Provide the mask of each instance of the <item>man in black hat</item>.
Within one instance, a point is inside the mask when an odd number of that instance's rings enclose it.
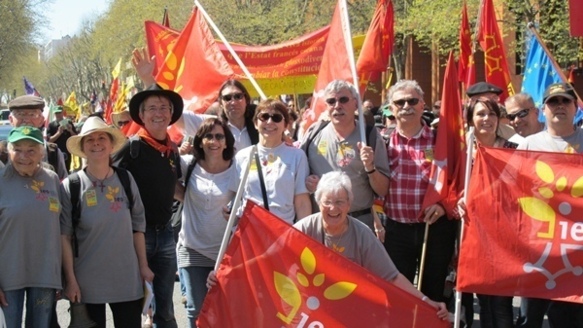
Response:
[[[42,129],[45,119],[42,113],[45,106],[45,103],[43,99],[39,97],[31,95],[25,95],[13,99],[8,105],[10,112],[9,121],[13,127],[30,126]],[[42,161],[51,165],[61,180],[62,180],[68,176],[68,171],[63,154],[58,148],[56,144],[45,142],[46,152]]]
[[[153,321],[156,327],[163,328],[167,327],[176,328],[177,324],[174,316],[173,301],[173,294],[176,269],[176,253],[172,225],[170,224],[176,184],[181,175],[180,160],[176,145],[172,142],[167,132],[167,127],[179,119],[183,110],[183,102],[181,96],[172,91],[165,90],[154,84],[147,89],[134,95],[129,104],[130,115],[135,122],[142,126],[136,136],[132,137],[113,158],[115,165],[128,169],[132,174],[138,186],[144,206],[147,226],[145,235],[148,264],[155,275],[153,283],[155,306]]]
[[[71,155],[68,150],[66,146],[66,142],[70,137],[78,134],[73,124],[69,119],[64,119],[63,106],[57,106],[53,112],[55,116],[55,120],[49,123],[48,127],[47,132],[48,141],[57,144],[60,151],[64,154],[65,158],[65,164],[67,169],[70,169],[71,159]]]

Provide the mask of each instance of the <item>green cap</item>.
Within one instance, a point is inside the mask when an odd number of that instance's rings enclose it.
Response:
[[[44,144],[44,141],[42,133],[39,129],[33,127],[27,126],[20,126],[22,127],[13,128],[10,132],[7,141],[10,143],[14,143],[26,139],[34,141],[40,144]]]
[[[63,111],[63,106],[59,106],[61,105],[54,107],[53,112],[54,113],[62,113]]]
[[[390,106],[389,104],[385,104],[379,109],[382,111],[382,115],[386,117],[393,116],[394,116],[393,112],[390,110]]]

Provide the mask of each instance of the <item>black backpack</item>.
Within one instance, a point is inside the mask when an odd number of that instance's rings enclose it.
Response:
[[[80,220],[80,180],[78,173],[76,172],[69,176],[69,185],[72,208],[71,216],[72,214],[73,237],[72,235],[73,243],[73,248],[75,257],[78,257],[78,240],[76,234],[76,230],[79,224]],[[124,169],[113,166],[113,170],[118,176],[128,199],[128,206],[131,214],[134,205],[134,199],[131,187],[131,183],[128,171]]]

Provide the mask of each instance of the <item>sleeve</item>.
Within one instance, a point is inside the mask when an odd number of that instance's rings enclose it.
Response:
[[[58,175],[61,180],[65,179],[68,175],[68,169],[66,166],[64,155],[61,150],[57,148],[58,166],[58,168],[56,168]]]
[[[61,234],[64,235],[71,236],[73,233],[72,217],[71,214],[72,208],[70,191],[69,186],[69,179],[67,178],[63,180],[60,186],[60,199],[61,205],[60,224]]]
[[[123,168],[128,169],[130,162],[131,159],[130,154],[130,143],[132,141],[128,139],[122,148],[116,153],[112,156],[112,161],[113,165],[119,167]]]
[[[191,111],[186,110],[183,112],[184,128],[184,134],[194,136],[197,132],[203,121],[208,118],[212,118],[217,117],[213,115],[197,114]]]
[[[306,193],[310,193],[307,188],[305,182],[309,174],[309,168],[306,155],[301,149],[296,152],[300,155],[299,156],[297,164],[298,165],[297,169],[297,173],[295,179],[295,195]]]
[[[378,129],[374,128],[372,132],[376,134],[376,141],[374,151],[375,152],[374,156],[375,160],[374,159],[375,168],[377,171],[386,176],[389,177],[390,171],[388,159],[387,148],[383,138],[379,133]]]
[[[189,165],[192,161],[194,157],[194,156],[193,156],[189,154],[185,155],[181,155],[180,158],[181,179],[178,180],[183,180],[186,178],[187,170]],[[186,186],[187,182],[185,181],[183,181]]]
[[[135,232],[145,232],[146,230],[145,210],[143,204],[137,185],[134,179],[132,174],[128,170],[129,179],[130,177],[131,188],[133,196],[133,207],[131,212],[132,220],[132,230]],[[125,196],[128,197],[128,195]]]
[[[362,254],[363,266],[380,277],[390,282],[396,278],[399,272],[381,243],[375,236],[368,231],[364,230],[359,232],[363,241],[361,248]]]
[[[521,141],[520,142],[517,147],[516,149],[523,150],[527,150],[529,149],[528,144],[528,139],[526,138]]]
[[[47,137],[49,138],[53,136],[58,128],[52,121],[51,123],[49,123],[47,130]]]

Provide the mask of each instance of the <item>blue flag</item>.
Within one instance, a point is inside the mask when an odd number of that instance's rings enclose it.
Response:
[[[23,76],[23,80],[25,92],[28,95],[40,96],[40,94],[39,93],[31,82],[27,80],[27,78]]]
[[[543,96],[544,92],[549,85],[555,83],[567,83],[561,77],[555,68],[551,60],[536,37],[530,37],[528,48],[528,54],[527,56],[521,91],[531,95],[537,108],[543,109]],[[583,118],[583,112],[580,107],[577,111],[574,121],[577,122]],[[539,122],[545,122],[545,117],[541,109],[539,112]]]

